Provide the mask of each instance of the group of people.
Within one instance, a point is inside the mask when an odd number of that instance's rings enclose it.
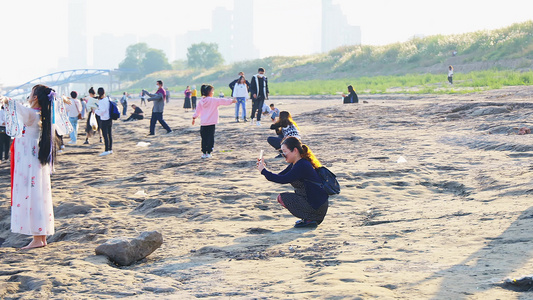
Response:
[[[35,85],[28,99],[30,107],[26,107],[15,101],[2,97],[0,102],[6,110],[0,110],[0,123],[6,127],[0,127],[0,147],[4,151],[3,134],[9,137],[14,136],[12,156],[12,193],[11,232],[34,236],[32,240],[23,250],[47,246],[46,236],[54,234],[54,220],[51,194],[50,173],[56,156],[57,141],[54,137],[54,131],[60,132],[56,127],[62,124],[64,128],[71,127],[71,143],[76,142],[78,120],[83,119],[83,105],[76,92],[72,92],[69,100],[56,97],[55,90],[43,85]],[[271,118],[275,122],[269,127],[278,134],[274,137],[269,137],[267,141],[289,165],[282,171],[277,174],[267,170],[264,158],[260,157],[257,162],[257,169],[267,180],[282,184],[291,184],[294,188],[294,193],[281,193],[276,197],[279,203],[300,220],[295,223],[294,227],[315,227],[323,222],[328,209],[328,194],[317,183],[321,180],[316,170],[322,166],[309,147],[301,142],[299,128],[288,111],[279,111],[272,103],[270,107]],[[232,95],[235,99],[214,98],[214,87],[210,85],[201,85],[201,98],[198,102],[192,118],[192,126],[200,117],[201,150],[203,159],[211,158],[214,146],[215,128],[219,118],[218,107],[237,103],[235,112],[237,121],[239,116],[238,107],[242,108],[242,119],[246,120],[244,101],[249,93],[252,99],[252,107],[251,122],[255,117],[260,126],[263,105],[269,94],[267,79],[264,75],[264,68],[259,68],[258,73],[252,77],[251,83],[247,83],[243,73],[232,85]],[[112,135],[111,100],[106,94],[104,88],[98,88],[97,93],[91,86],[85,107],[88,111],[86,144],[96,132],[100,131],[105,143],[105,151],[99,155],[105,156],[113,153],[112,147],[113,141]],[[153,104],[149,135],[154,135],[155,126],[158,121],[168,133],[173,132],[163,118],[164,105],[168,98],[167,92],[163,87],[163,82],[159,80],[157,84],[157,91],[153,94],[143,89],[141,96]],[[144,119],[141,108],[133,104],[134,113],[126,120]],[[61,120],[62,105],[67,105],[68,121],[52,123],[52,120]],[[349,103],[357,103],[357,98],[352,96]],[[193,96],[194,87],[185,96]],[[126,92],[123,100],[128,101]]]

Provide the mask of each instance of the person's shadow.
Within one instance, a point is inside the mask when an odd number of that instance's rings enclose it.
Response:
[[[439,290],[433,297],[433,299],[466,299],[477,293],[494,288],[500,288],[493,284],[502,280],[512,272],[518,268],[522,267],[531,259],[531,255],[533,251],[533,241],[530,234],[533,226],[533,206],[524,211],[502,234],[494,238],[486,238],[491,241],[484,247],[475,252],[459,263],[447,269],[437,272],[425,279],[413,285],[420,287],[420,285],[428,281],[443,278]],[[530,273],[518,276],[527,275]]]
[[[173,272],[200,266],[206,264],[212,264],[222,260],[234,259],[236,260],[265,259],[269,257],[268,251],[271,247],[287,243],[297,239],[307,239],[315,237],[315,234],[311,233],[315,228],[291,228],[275,232],[259,228],[249,228],[248,235],[234,239],[232,244],[225,246],[205,246],[199,249],[194,249],[186,262],[172,263],[169,264],[165,263],[163,268],[159,271]],[[290,253],[289,249],[286,249],[286,254]]]

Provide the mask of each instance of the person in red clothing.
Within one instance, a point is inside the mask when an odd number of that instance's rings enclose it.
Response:
[[[282,155],[289,165],[286,169],[279,173],[275,174],[267,170],[263,158],[257,162],[258,171],[268,180],[274,182],[283,184],[290,183],[295,189],[295,193],[280,193],[276,200],[284,207],[288,209],[291,214],[301,219],[293,227],[315,227],[323,222],[328,209],[328,194],[318,185],[314,183],[322,181],[316,171],[322,165],[307,145],[301,143],[299,139],[295,137],[286,137],[281,145]]]

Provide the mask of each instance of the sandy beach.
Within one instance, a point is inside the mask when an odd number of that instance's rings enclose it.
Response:
[[[533,127],[533,87],[510,87],[499,90],[466,95],[360,95],[360,104],[343,105],[340,98],[302,97],[274,97],[269,101],[281,109],[290,111],[301,130],[303,142],[309,145],[321,162],[337,175],[342,188],[340,195],[330,197],[330,206],[325,221],[316,229],[293,229],[296,219],[275,201],[278,193],[292,190],[291,186],[268,182],[255,168],[258,151],[264,149],[268,169],[280,172],[286,164],[266,142],[267,137],[275,134],[264,119],[261,126],[234,122],[234,106],[220,108],[213,159],[201,160],[199,125],[191,126],[191,113],[182,109],[183,99],[172,99],[163,114],[174,132],[168,134],[158,125],[155,136],[148,136],[149,119],[133,122],[114,122],[114,154],[99,158],[104,146],[94,137],[89,145],[68,145],[59,158],[52,180],[56,233],[48,238],[48,247],[26,251],[15,249],[27,244],[31,238],[10,233],[10,181],[8,164],[0,165],[0,191],[4,199],[0,208],[0,298],[11,299],[197,299],[532,299],[533,293],[510,291],[497,285],[504,279],[533,274],[532,205],[533,135],[516,135],[520,127]],[[120,237],[137,237],[141,232],[154,230],[163,233],[164,244],[145,259],[126,267],[117,267],[105,257],[95,255],[95,248],[109,239]],[[140,107],[149,115],[152,107]]]

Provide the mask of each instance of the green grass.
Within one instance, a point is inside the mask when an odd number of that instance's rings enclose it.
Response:
[[[458,73],[454,74],[454,85],[449,85],[447,79],[447,74],[436,75],[434,74],[412,74],[397,76],[385,76],[363,77],[349,79],[315,80],[270,83],[270,95],[331,95],[347,93],[347,86],[351,84],[359,94],[404,93],[423,94],[461,94],[475,92],[490,89],[498,89],[504,86],[533,85],[533,71],[527,72],[490,70],[488,71],[477,71],[464,74]]]

